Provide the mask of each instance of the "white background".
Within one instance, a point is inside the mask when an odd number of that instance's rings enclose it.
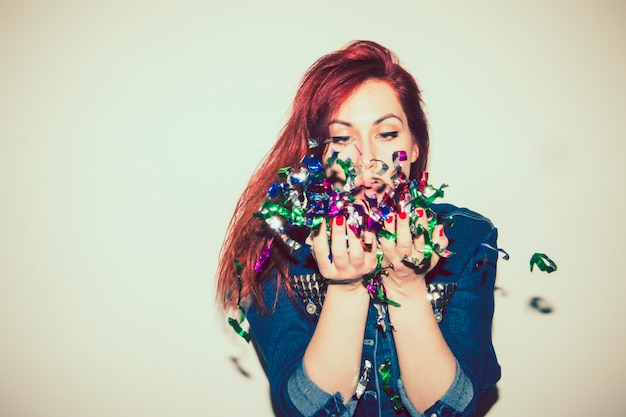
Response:
[[[511,261],[499,263],[494,340],[503,371],[499,398],[488,417],[624,415],[625,360],[624,169],[626,130],[626,5],[620,1],[368,1],[216,1],[71,1],[1,0],[0,5],[0,415],[8,417],[193,416],[272,416],[266,381],[253,350],[227,328],[214,303],[214,277],[220,243],[237,198],[248,177],[281,129],[301,75],[315,59],[356,39],[373,39],[393,49],[422,86],[432,129],[431,182],[449,184],[444,201],[470,207],[488,216],[500,228],[499,244],[511,254]],[[530,272],[527,264],[533,252],[545,252],[559,265],[556,273]],[[541,296],[555,308],[546,316],[528,307],[530,297]],[[250,376],[244,378],[234,365],[233,356]]]

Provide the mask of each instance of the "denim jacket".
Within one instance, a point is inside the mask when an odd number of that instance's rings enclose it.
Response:
[[[363,344],[362,363],[368,360],[372,365],[369,380],[360,400],[353,396],[346,404],[340,393],[327,393],[315,385],[307,375],[303,365],[303,356],[315,329],[318,311],[296,294],[295,300],[289,297],[286,287],[276,288],[277,281],[275,276],[264,283],[264,300],[270,311],[269,315],[263,314],[255,301],[250,305],[247,314],[253,339],[267,374],[276,411],[285,416],[343,417],[348,416],[471,416],[476,409],[477,403],[500,379],[500,369],[492,344],[491,331],[494,308],[494,286],[498,254],[496,248],[497,230],[488,219],[472,211],[447,204],[434,204],[430,207],[437,213],[440,222],[452,218],[453,224],[445,229],[450,242],[448,249],[454,253],[447,259],[442,258],[427,276],[427,283],[440,284],[457,284],[439,322],[441,331],[457,362],[456,377],[447,392],[422,414],[415,409],[403,389],[391,327],[387,321],[387,331],[381,331],[376,324],[378,310],[370,303]],[[314,274],[317,270],[308,246],[304,246],[293,253],[295,261],[290,268],[290,275]],[[383,389],[383,381],[378,369],[385,360],[390,360],[391,389],[400,396],[404,408],[395,412],[389,396]]]

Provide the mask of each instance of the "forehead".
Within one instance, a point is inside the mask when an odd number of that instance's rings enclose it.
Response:
[[[405,119],[401,104],[396,93],[391,86],[385,82],[378,80],[368,80],[359,86],[351,96],[343,102],[339,108],[333,115],[333,119],[352,122],[366,122],[376,120],[382,116],[388,114],[393,114]]]

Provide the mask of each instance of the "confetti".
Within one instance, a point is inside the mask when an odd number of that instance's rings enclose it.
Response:
[[[552,313],[553,309],[551,305],[544,299],[540,297],[534,297],[530,300],[529,304],[531,307],[543,314],[547,314]]]
[[[244,369],[240,362],[238,358],[234,356],[230,356],[229,358],[235,367],[238,372],[244,377],[246,378],[250,378],[252,376],[251,375],[248,371]]]
[[[486,248],[500,253],[502,254],[502,259],[507,260],[511,259],[509,255],[504,249],[495,247],[486,243],[480,243],[477,248],[476,251],[478,251],[482,248]]]
[[[239,319],[232,317],[228,317],[228,323],[233,329],[236,333],[249,343],[251,341],[251,337],[249,333],[240,326],[246,320],[246,316],[245,311],[241,306],[241,274],[242,266],[239,261],[235,260],[237,278],[239,287],[238,291],[238,295],[237,308],[240,313]]]
[[[361,376],[359,380],[355,392],[356,399],[360,399],[364,392],[369,381],[369,374],[371,367],[372,369],[372,364],[369,360],[365,359],[363,371]]]
[[[228,318],[228,322],[235,332],[245,340],[249,343],[251,341],[251,337],[249,333],[240,326],[245,321],[246,317],[244,310],[240,307],[238,307],[239,312],[240,311],[241,315],[239,320],[231,317]]]
[[[254,270],[255,273],[261,273],[266,262],[270,255],[271,245],[273,241],[273,238],[270,238],[266,246],[259,257],[258,261],[255,263]]]
[[[389,359],[386,359],[383,364],[382,363],[378,370],[381,376],[383,384],[383,390],[389,397],[392,403],[392,405],[395,411],[399,411],[403,409],[403,405],[399,396],[391,387],[390,381],[391,377],[390,372],[391,363]]]
[[[542,271],[549,273],[553,272],[557,270],[557,266],[554,261],[551,260],[546,254],[540,253],[535,253],[531,256],[530,263],[530,270],[532,273],[534,265],[535,265]]]
[[[325,164],[330,167],[337,166],[345,177],[345,183],[337,190],[325,175],[324,164],[312,153],[302,159],[299,166],[282,168],[278,172],[278,180],[269,187],[266,200],[262,203],[255,217],[261,220],[292,249],[299,249],[310,233],[329,233],[331,218],[344,217],[346,224],[359,238],[365,230],[374,232],[378,239],[396,240],[396,235],[384,229],[384,221],[395,213],[407,212],[409,220],[409,226],[414,236],[424,236],[424,245],[422,260],[411,258],[404,261],[419,271],[427,270],[434,252],[444,258],[453,254],[432,242],[431,237],[437,222],[437,215],[428,207],[438,198],[443,197],[445,184],[436,189],[427,183],[428,175],[425,171],[419,180],[410,180],[403,174],[401,164],[408,159],[405,151],[397,151],[392,154],[394,168],[381,161],[374,159],[366,169],[374,169],[379,176],[392,169],[391,178],[393,185],[380,196],[365,195],[367,210],[361,203],[355,203],[355,197],[361,196],[363,189],[355,184],[357,176],[362,173],[350,159],[343,160],[338,157],[338,152],[332,152]],[[381,279],[386,268],[382,268],[382,253],[378,253],[378,267],[371,273],[363,276],[363,282],[372,297],[384,303],[397,305],[387,298]],[[272,242],[269,242],[255,265],[255,271],[261,271],[268,257]],[[420,215],[427,215],[428,227],[418,223]],[[324,219],[328,228],[324,231],[319,229]],[[319,142],[311,139],[310,147],[319,146]]]

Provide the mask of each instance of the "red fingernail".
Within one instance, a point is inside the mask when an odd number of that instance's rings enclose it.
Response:
[[[404,212],[400,212],[399,215],[400,219],[404,220],[405,218],[406,220],[407,214],[407,213],[403,211]]]
[[[443,227],[442,227],[439,232],[439,236],[442,237],[443,237],[444,233],[444,231]]]
[[[390,216],[386,219],[387,223],[393,223],[394,219],[394,217],[392,216]]]
[[[342,226],[343,224],[344,219],[343,216],[338,216],[334,219],[337,226]]]
[[[416,212],[419,218],[420,217],[421,217],[425,215],[425,211],[422,209],[420,208],[416,210]]]

